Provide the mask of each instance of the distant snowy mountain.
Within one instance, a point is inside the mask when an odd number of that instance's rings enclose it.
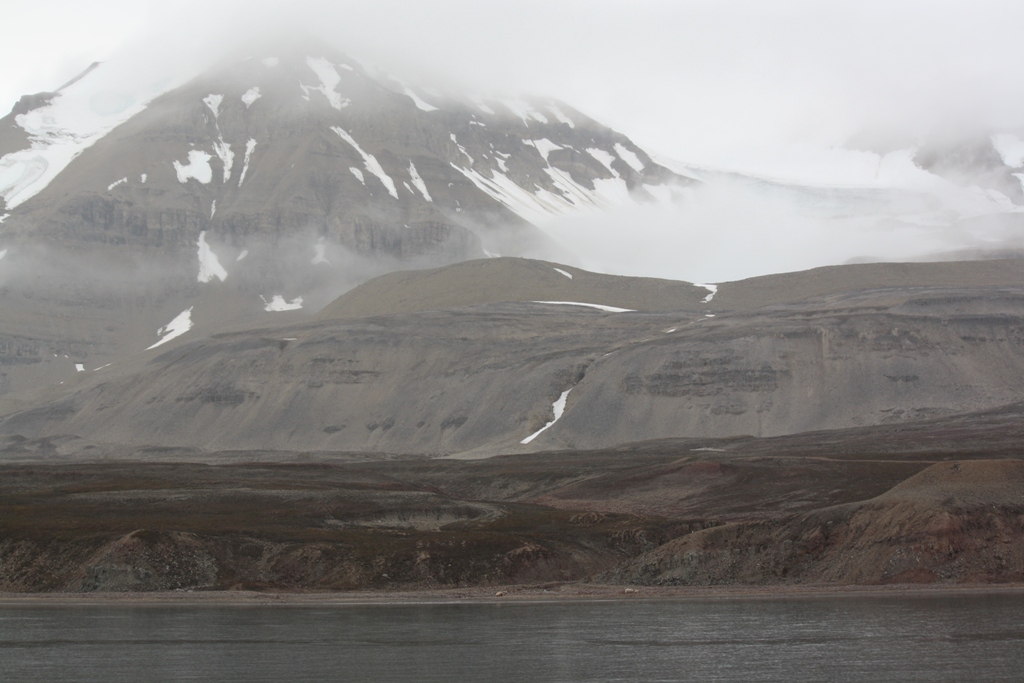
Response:
[[[617,223],[632,218],[643,226],[632,239],[661,245],[629,263],[629,242],[614,235],[615,220],[595,221],[594,237],[587,238],[588,226],[582,221],[562,221],[545,229],[580,257],[576,264],[597,270],[626,274],[720,281],[850,262],[1010,257],[1024,252],[1024,197],[1020,153],[1012,151],[1021,145],[1019,131],[986,132],[952,141],[937,139],[875,149],[847,148],[818,149],[794,148],[792,156],[752,154],[749,165],[701,166],[655,157],[662,165],[702,180],[673,211],[621,211]],[[627,267],[611,270],[617,259]]]
[[[865,153],[859,169],[852,163],[845,174],[830,176],[817,173],[813,166],[795,174],[791,167],[776,173],[694,167],[688,163],[659,159],[666,166],[709,183],[720,181],[738,181],[767,192],[782,192],[801,206],[820,211],[822,216],[876,218],[920,225],[941,226],[981,217],[1024,214],[1024,140],[1014,132],[995,132],[949,140],[931,139],[915,145],[846,150]],[[863,141],[854,141],[854,145],[863,145]]]

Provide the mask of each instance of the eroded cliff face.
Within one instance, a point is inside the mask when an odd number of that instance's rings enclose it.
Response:
[[[778,519],[733,523],[677,539],[603,577],[610,581],[658,585],[814,583],[819,584],[953,583],[1021,582],[1024,578],[1024,548],[1019,540],[1024,532],[1024,463],[1018,460],[947,462],[933,465],[876,498],[859,503],[842,505]]]

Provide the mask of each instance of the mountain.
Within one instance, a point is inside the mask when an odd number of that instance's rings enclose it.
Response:
[[[455,94],[411,84],[307,38],[253,47],[200,73],[165,73],[152,64],[97,63],[60,89],[23,97],[0,128],[0,591],[454,588],[576,581],[653,585],[1019,581],[1023,475],[1019,455],[1024,377],[1024,267],[1014,258],[907,263],[857,263],[708,284],[604,274],[572,265],[574,246],[549,221],[565,214],[596,224],[610,207],[684,204],[703,191],[750,193],[802,207],[824,226],[870,224],[882,231],[968,230],[980,243],[1000,233],[1001,254],[1014,255],[1015,226],[1024,211],[1015,183],[1024,173],[1020,138],[1007,131],[880,150],[874,183],[833,187],[660,162],[625,137],[558,100]],[[625,245],[645,227],[621,222]],[[657,242],[669,260],[680,250]]]
[[[1024,374],[1024,272],[1016,261],[851,265],[723,284],[716,291],[686,283],[601,275],[544,262],[502,257],[382,276],[345,294],[313,318],[288,325],[243,327],[193,341],[180,340],[111,368],[84,372],[68,383],[14,407],[0,420],[0,434],[32,439],[72,434],[94,444],[127,444],[206,451],[259,450],[478,456],[555,449],[595,449],[658,438],[768,437],[827,429],[903,423],[994,408],[1019,401]]]
[[[266,46],[179,83],[114,64],[98,64],[56,92],[26,96],[0,124],[0,192],[5,202],[0,242],[1,392],[69,379],[78,365],[91,369],[120,361],[180,331],[207,335],[229,324],[319,308],[350,287],[385,271],[557,248],[530,220],[562,212],[597,210],[617,203],[669,201],[693,180],[663,168],[627,138],[558,101],[455,96],[414,88],[309,38]]]

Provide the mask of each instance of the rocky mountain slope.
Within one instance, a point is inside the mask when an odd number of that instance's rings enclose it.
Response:
[[[56,92],[26,97],[0,123],[0,292],[0,394],[72,378],[78,365],[92,370],[146,349],[175,332],[212,333],[229,324],[318,309],[345,290],[382,272],[557,247],[529,221],[561,212],[599,210],[623,202],[671,201],[692,180],[665,169],[629,140],[561,102],[549,100],[490,99],[416,89],[318,42],[305,39],[256,48],[181,83],[131,71],[122,64],[99,64]]]
[[[33,439],[64,434],[96,442],[214,450],[251,449],[482,455],[568,448],[592,449],[665,437],[775,436],[826,429],[901,423],[998,407],[1020,401],[1024,372],[1024,275],[1014,262],[854,266],[722,285],[718,293],[686,283],[605,276],[524,259],[488,259],[432,271],[386,275],[340,298],[312,320],[276,327],[246,327],[194,341],[176,340],[133,361],[79,376],[72,382],[8,410],[0,422],[0,433]],[[783,302],[789,291],[812,295]],[[953,275],[970,286],[947,285]],[[368,315],[378,304],[385,315]]]

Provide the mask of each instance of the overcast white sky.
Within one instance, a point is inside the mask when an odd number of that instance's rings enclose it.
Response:
[[[107,59],[136,41],[174,42],[181,57],[219,50],[226,40],[269,26],[292,22],[332,37],[355,54],[398,69],[420,69],[426,75],[557,96],[629,135],[642,144],[676,158],[708,163],[749,163],[795,144],[817,148],[840,144],[864,126],[931,127],[966,120],[1018,125],[1024,122],[1024,4],[1018,0],[614,0],[454,0],[361,2],[178,0],[172,3],[147,0],[40,1],[7,4],[0,33],[0,108],[7,111],[20,94],[54,88],[92,61]]]
[[[838,147],[863,129],[918,133],[953,126],[1021,126],[1024,122],[1024,2],[1013,0],[447,0],[413,1],[142,0],[40,0],[6,4],[0,33],[0,109],[7,111],[21,94],[55,88],[90,63],[145,45],[167,60],[201,62],[237,38],[275,26],[295,24],[332,39],[352,55],[415,78],[555,96],[624,133],[649,150],[687,162],[809,180],[856,183],[870,162]]]

